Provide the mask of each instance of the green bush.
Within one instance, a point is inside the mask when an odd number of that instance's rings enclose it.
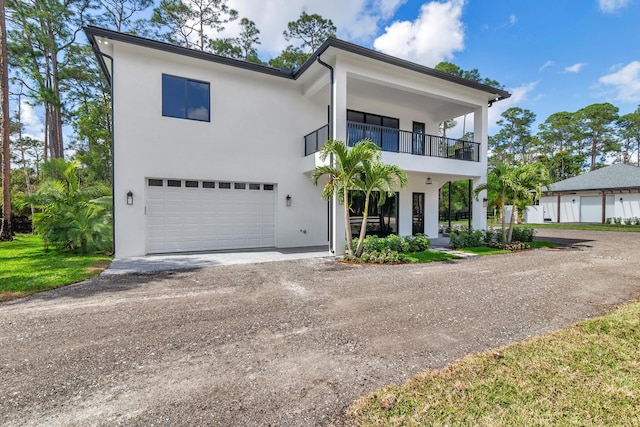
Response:
[[[512,241],[516,242],[524,242],[528,243],[533,241],[536,232],[533,228],[527,227],[514,227],[512,234]]]
[[[400,236],[393,234],[383,238],[373,235],[365,237],[363,244],[363,257],[365,253],[379,252],[378,253],[388,250],[394,251],[400,253],[420,252],[428,249],[431,243],[428,237],[423,234],[418,234],[414,236]],[[358,244],[358,238],[354,238],[353,244],[356,248]]]
[[[405,239],[409,244],[409,248],[408,252],[412,253],[417,252],[422,252],[428,250],[431,244],[430,239],[425,235],[420,233],[413,236],[406,236]]]
[[[450,238],[450,243],[453,248],[476,247],[487,245],[485,244],[486,238],[485,232],[479,230],[475,230],[466,228],[459,231],[451,233]]]

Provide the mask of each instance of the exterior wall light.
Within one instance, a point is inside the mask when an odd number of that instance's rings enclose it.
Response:
[[[292,197],[289,195],[287,195],[286,198],[286,205],[287,207],[291,207],[292,203]]]
[[[575,203],[575,199],[572,199],[572,203]]]
[[[128,191],[126,195],[126,199],[127,205],[133,205],[133,195],[132,191]]]
[[[483,207],[485,207],[485,209],[488,205],[488,200],[487,198],[483,198]]]
[[[620,197],[619,201],[622,202],[623,202],[623,197]]]
[[[432,178],[429,176],[427,176],[426,181],[426,185],[431,185],[432,183]]]

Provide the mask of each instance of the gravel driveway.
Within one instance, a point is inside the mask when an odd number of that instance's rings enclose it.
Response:
[[[0,423],[8,425],[133,425],[300,426],[343,425],[342,414],[353,399],[389,383],[401,383],[424,369],[441,367],[471,353],[499,346],[563,327],[581,319],[605,313],[613,306],[640,298],[640,234],[623,233],[541,230],[538,238],[558,241],[571,247],[556,251],[542,250],[432,264],[388,266],[355,266],[319,259],[217,267],[171,272],[104,277],[0,305]]]

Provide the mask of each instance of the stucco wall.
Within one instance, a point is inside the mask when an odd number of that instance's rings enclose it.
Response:
[[[299,163],[304,155],[302,137],[326,121],[326,103],[313,102],[300,96],[300,91],[291,81],[130,45],[116,44],[114,48],[114,118],[115,210],[116,256],[121,257],[145,254],[145,177],[220,180],[277,184],[277,207],[276,246],[281,247],[320,245],[327,243],[327,204],[320,197],[320,192],[300,170]],[[202,122],[162,116],[162,73],[210,82],[211,98],[211,122]],[[126,206],[126,193],[131,190],[134,194],[134,206]],[[285,207],[285,195],[292,195],[292,207]]]
[[[606,194],[605,219],[610,218],[620,218],[624,219],[640,217],[640,194]],[[561,196],[560,205],[561,215],[560,222],[580,222],[581,197],[586,196],[601,196],[601,193],[593,192],[583,192],[575,194]],[[557,196],[548,196],[540,198],[540,205],[543,206],[545,218],[550,218],[552,222],[557,222]]]

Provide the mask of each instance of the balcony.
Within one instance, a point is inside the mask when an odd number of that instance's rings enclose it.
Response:
[[[359,141],[366,139],[373,141],[382,151],[451,159],[475,162],[479,162],[479,143],[402,130],[380,126],[351,122],[347,122],[347,145],[352,146]],[[328,124],[304,136],[305,148],[305,156],[318,152],[328,137]]]

